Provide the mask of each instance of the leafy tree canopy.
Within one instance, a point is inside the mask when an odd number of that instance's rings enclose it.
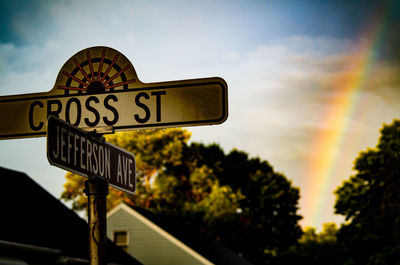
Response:
[[[319,265],[323,264],[326,265],[342,265],[345,263],[347,255],[345,250],[337,241],[337,237],[338,229],[335,223],[324,223],[322,232],[317,233],[315,228],[311,227],[305,228],[302,236],[299,240],[297,245],[293,246],[285,252],[280,254],[276,260],[276,265],[285,264],[296,264]]]
[[[249,158],[248,154],[242,151],[234,150],[227,154],[216,144],[206,145],[198,143],[188,143],[191,133],[182,129],[168,129],[164,130],[147,130],[119,133],[107,136],[107,140],[133,153],[136,159],[137,179],[137,191],[134,196],[111,188],[108,198],[108,208],[122,201],[157,213],[178,216],[222,242],[254,263],[264,263],[281,251],[296,243],[302,232],[297,222],[301,217],[297,215],[299,192],[283,174],[274,171],[270,164],[257,158]],[[86,209],[87,200],[83,193],[84,179],[71,173],[67,173],[62,200],[71,201],[75,210]]]
[[[400,264],[400,121],[395,120],[392,124],[383,126],[377,146],[361,152],[355,162],[354,168],[357,173],[344,182],[335,192],[338,198],[335,205],[336,213],[344,215],[348,223],[342,227],[338,236],[339,241],[352,251],[347,264]]]

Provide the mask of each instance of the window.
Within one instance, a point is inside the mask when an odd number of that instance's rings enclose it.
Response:
[[[120,247],[126,251],[128,251],[127,250],[129,243],[129,235],[128,231],[114,231],[113,234],[113,239],[116,244],[116,245]]]

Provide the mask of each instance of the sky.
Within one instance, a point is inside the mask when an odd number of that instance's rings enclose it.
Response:
[[[334,214],[335,190],[354,173],[352,164],[360,152],[376,145],[383,125],[400,118],[400,36],[397,31],[400,25],[400,1],[299,1],[293,0],[231,1],[75,1],[1,1],[0,2],[0,96],[51,91],[61,66],[76,53],[91,46],[108,46],[124,54],[132,63],[141,81],[147,83],[219,76],[228,83],[229,118],[224,124],[186,128],[193,133],[191,140],[205,144],[218,143],[227,153],[235,148],[267,161],[300,189],[299,214],[303,216],[302,227],[311,226],[321,229],[323,223],[330,222],[343,223],[343,217]],[[46,158],[46,138],[0,140],[0,165],[26,173],[58,199],[63,189],[65,171],[50,165]]]

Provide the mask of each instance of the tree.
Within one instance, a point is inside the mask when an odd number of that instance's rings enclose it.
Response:
[[[268,162],[255,158],[251,158],[243,151],[233,150],[227,156],[217,144],[205,145],[197,143],[187,144],[191,133],[181,129],[168,129],[166,130],[148,130],[119,133],[107,136],[107,140],[133,153],[135,157],[138,178],[136,195],[130,195],[111,188],[107,206],[111,207],[122,200],[132,205],[149,210],[156,214],[169,215],[180,218],[225,244],[255,263],[265,263],[270,257],[294,244],[301,235],[301,230],[298,224],[297,205],[300,193],[283,174],[275,172]],[[62,199],[72,202],[73,208],[77,210],[85,208],[87,202],[82,189],[84,179],[68,172]]]
[[[224,187],[220,186],[218,181],[212,171],[205,166],[199,167],[194,163],[184,158],[185,151],[191,134],[185,130],[179,129],[168,129],[164,130],[146,130],[113,134],[106,137],[108,141],[119,146],[133,153],[136,161],[137,179],[137,190],[135,195],[130,195],[124,192],[111,188],[107,200],[109,209],[123,200],[129,204],[150,210],[154,212],[171,211],[185,213],[189,210],[197,211],[205,211],[205,207],[200,207],[207,202],[208,206],[213,205],[206,211],[213,211],[217,213],[233,213],[238,206],[238,202],[243,196],[239,193],[234,193],[228,186]],[[67,201],[72,201],[73,210],[84,210],[87,206],[87,199],[83,192],[85,179],[72,173],[67,173],[66,177],[67,181],[64,186],[65,190],[60,197]],[[215,194],[224,194],[229,198],[223,205],[210,200],[220,198]],[[212,220],[209,215],[206,220]]]
[[[285,250],[296,243],[301,234],[301,229],[298,223],[301,217],[297,215],[299,194],[299,189],[292,186],[291,182],[282,174],[274,171],[272,166],[267,161],[263,161],[258,158],[252,158],[245,152],[234,149],[226,155],[216,143],[208,146],[192,142],[191,149],[199,165],[206,165],[214,171],[222,185],[228,185],[235,191],[240,191],[246,198],[240,202],[240,219],[230,226],[224,226],[220,231],[225,232],[222,237],[223,242],[255,263],[262,263],[269,262],[277,253]],[[234,230],[236,235],[231,235]]]
[[[358,172],[345,182],[335,191],[337,198],[334,212],[344,215],[347,222],[340,230],[338,237],[340,242],[352,251],[347,264],[400,264],[400,121],[395,120],[392,124],[383,126],[377,146],[360,153],[355,162],[354,169]]]
[[[346,253],[346,249],[337,243],[337,236],[338,230],[335,223],[324,223],[322,232],[317,233],[315,228],[311,227],[305,228],[302,236],[299,240],[297,245],[293,246],[285,252],[280,254],[276,261],[276,265],[285,264],[297,264],[318,265],[322,264],[327,265],[341,265],[345,263],[347,255]]]

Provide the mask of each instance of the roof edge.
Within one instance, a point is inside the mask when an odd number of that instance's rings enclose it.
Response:
[[[212,265],[213,263],[201,255],[191,248],[175,237],[157,225],[129,206],[125,202],[121,202],[107,213],[107,219],[111,217],[120,210],[125,210],[129,214],[140,221],[147,226],[165,238],[173,244],[174,244],[190,255],[192,256],[204,264]]]

